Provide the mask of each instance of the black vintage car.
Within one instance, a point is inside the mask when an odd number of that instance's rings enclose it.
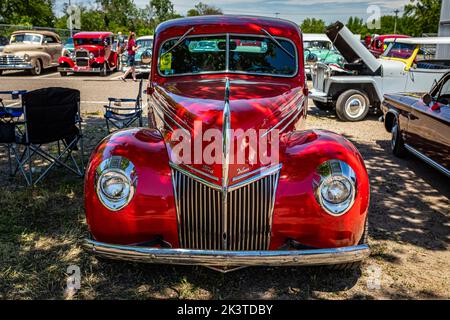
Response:
[[[394,155],[401,157],[408,151],[442,172],[450,178],[450,73],[446,73],[429,93],[408,93],[388,94],[384,96],[384,100],[382,107],[384,122],[386,130],[392,133],[391,147]]]

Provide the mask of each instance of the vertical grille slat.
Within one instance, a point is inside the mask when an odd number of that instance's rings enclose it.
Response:
[[[180,247],[188,249],[217,250],[235,250],[242,251],[269,250],[272,219],[272,214],[275,198],[275,192],[279,177],[279,172],[264,177],[241,187],[228,192],[226,198],[227,204],[223,204],[225,197],[221,190],[215,189],[177,170],[172,170],[179,229]],[[224,231],[227,241],[223,241]]]

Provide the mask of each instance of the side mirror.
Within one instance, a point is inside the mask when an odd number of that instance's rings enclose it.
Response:
[[[141,62],[144,64],[150,64],[152,60],[152,56],[151,51],[147,50],[143,52],[141,58]]]
[[[430,94],[428,93],[427,93],[422,96],[422,100],[428,107],[432,102],[432,98]]]

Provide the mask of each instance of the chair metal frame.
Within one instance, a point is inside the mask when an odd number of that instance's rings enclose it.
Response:
[[[17,164],[14,170],[10,167],[11,175],[15,176],[19,170],[23,175],[28,186],[36,185],[45,178],[50,171],[54,166],[63,167],[80,177],[84,177],[84,149],[82,123],[80,105],[80,101],[77,101],[77,110],[75,122],[78,132],[71,141],[66,141],[67,138],[64,138],[46,143],[38,144],[32,144],[28,130],[27,107],[22,98],[23,121],[16,122],[17,125],[24,125],[24,130],[16,140],[15,145],[21,145],[26,147],[20,156],[16,148],[13,149]],[[38,176],[36,180],[33,180],[33,157],[37,156],[50,163],[42,173]],[[54,155],[42,149],[42,145],[48,145],[53,143],[57,143],[58,149],[58,154]],[[72,153],[77,147],[79,142],[79,151],[80,164],[78,164]],[[69,159],[73,162],[74,168],[67,164]],[[28,163],[28,172],[24,169]],[[27,93],[23,92],[22,96]]]
[[[136,99],[122,98],[114,98],[112,97],[108,98],[109,104],[104,106],[105,110],[104,116],[108,132],[111,133],[111,128],[122,129],[127,128],[134,124],[137,120],[139,122],[139,126],[142,127],[143,125],[143,118],[142,116],[143,112],[142,93],[143,81],[142,77],[139,84],[139,91]],[[136,103],[134,107],[123,107],[121,103],[132,103]]]

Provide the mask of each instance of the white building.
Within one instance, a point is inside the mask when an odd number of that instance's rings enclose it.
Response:
[[[442,2],[441,15],[439,29],[439,36],[450,36],[450,0],[443,0]],[[440,59],[450,59],[450,45],[439,45],[437,49],[437,58]]]

